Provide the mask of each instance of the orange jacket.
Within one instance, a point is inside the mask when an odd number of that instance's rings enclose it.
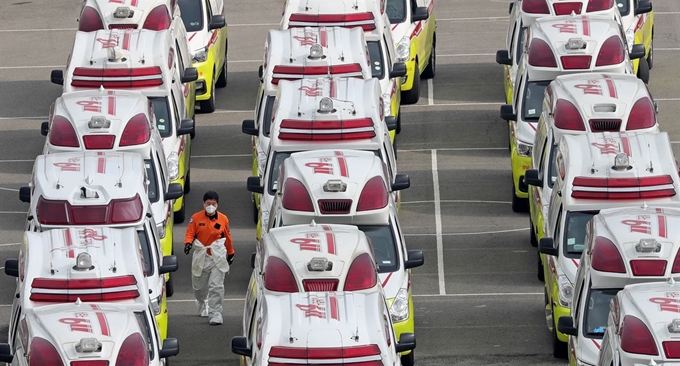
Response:
[[[206,213],[204,209],[194,214],[193,214],[187,227],[184,243],[192,243],[194,239],[198,239],[204,246],[209,247],[215,241],[225,237],[225,245],[228,254],[234,254],[233,244],[229,228],[229,220],[226,215],[219,212],[211,218]],[[208,248],[208,255],[210,253]]]

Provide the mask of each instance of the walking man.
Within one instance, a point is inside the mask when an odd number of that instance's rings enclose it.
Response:
[[[234,251],[227,216],[217,211],[219,196],[215,191],[208,191],[203,195],[204,209],[192,215],[191,219],[187,227],[184,243],[184,251],[186,255],[194,248],[192,260],[192,285],[200,317],[209,317],[209,325],[220,325],[224,322],[222,316],[224,292],[224,279],[234,258]]]

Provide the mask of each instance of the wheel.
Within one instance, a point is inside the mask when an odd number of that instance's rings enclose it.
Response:
[[[538,245],[537,236],[536,238],[535,228],[533,223],[530,218],[530,242],[533,247],[537,247]]]
[[[188,172],[187,175],[187,177],[185,181],[184,188],[184,194],[188,194],[190,192],[191,188],[190,172]]]
[[[399,134],[401,131],[401,113],[399,109],[397,120],[397,124],[396,131],[395,129],[396,134]]]
[[[221,69],[221,71],[216,83],[217,88],[222,88],[227,86],[227,81],[228,83],[227,76],[227,44],[225,40],[225,54],[224,63]]]
[[[185,220],[185,204],[186,200],[184,198],[182,201],[182,205],[179,211],[174,212],[174,223],[179,224],[183,223]]]
[[[203,113],[211,113],[215,111],[215,103],[216,95],[215,97],[216,92],[215,87],[215,78],[213,77],[211,93],[210,97],[208,100],[200,101],[200,106],[202,114]]]
[[[553,320],[552,330],[553,340],[552,338],[553,348],[553,356],[557,358],[561,358],[566,359],[568,355],[568,347],[567,343],[559,341],[557,337],[557,329],[555,325]],[[554,316],[554,306],[552,309],[553,318]]]
[[[414,357],[414,350],[412,350],[409,354],[401,356],[401,362],[402,366],[412,366],[415,364]]]
[[[420,82],[419,66],[417,60],[415,64],[414,78],[412,87],[410,90],[401,92],[401,103],[406,105],[411,104],[415,104],[419,101],[420,92],[419,88]]]
[[[190,138],[193,139],[195,136],[195,131],[192,131],[190,134]]]
[[[649,64],[648,64],[646,59],[642,57],[639,61],[638,73],[637,74],[638,78],[642,80],[645,84],[649,84],[650,75]]]
[[[170,297],[174,294],[173,275],[170,275],[169,279],[166,282],[166,297]]]
[[[397,146],[397,138],[396,134],[394,140],[392,144],[393,146],[393,150],[395,158],[396,161],[398,159]]]
[[[527,212],[528,210],[528,199],[524,198],[520,198],[516,196],[515,192],[515,188],[513,184],[512,186],[512,210],[515,212]]]
[[[647,58],[647,62],[650,70],[653,68],[653,64],[654,46],[654,32],[652,29],[652,36],[650,48]]]
[[[428,65],[424,71],[423,70],[422,77],[424,79],[431,79],[435,77],[436,67],[436,33],[433,40],[433,41],[431,53]]]
[[[257,224],[259,219],[259,214],[257,206],[254,199],[253,198],[252,207],[252,218],[254,223]]]
[[[540,252],[539,254],[537,250],[537,259],[538,257],[537,266],[537,277],[539,281],[544,282],[544,269],[541,261]]]

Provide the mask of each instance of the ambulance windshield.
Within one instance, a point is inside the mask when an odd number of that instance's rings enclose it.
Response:
[[[155,167],[154,167],[151,159],[145,159],[145,165],[147,173],[147,178],[149,182],[147,190],[149,201],[153,203],[159,200],[158,188],[155,171]]]
[[[379,41],[368,41],[367,45],[369,53],[370,63],[372,75],[373,78],[382,79],[384,74],[384,64],[382,52],[381,45]]]
[[[406,18],[406,0],[387,0],[386,11],[391,24],[396,24],[404,22]]]
[[[542,110],[545,88],[549,85],[551,81],[540,81],[536,82],[527,82],[523,101],[522,116],[522,120],[534,122],[538,121]]]
[[[618,289],[591,289],[585,305],[584,314],[584,324],[585,330],[584,334],[588,338],[602,339],[606,330],[607,325],[611,299],[614,298],[619,291]]]
[[[616,0],[617,7],[621,16],[625,16],[629,14],[630,10],[629,4],[631,0]]]
[[[378,270],[379,273],[394,272],[399,268],[396,250],[397,245],[390,225],[359,225],[358,228],[365,233],[371,242],[379,269]]]
[[[565,233],[565,244],[566,256],[570,258],[579,258],[585,247],[586,239],[586,228],[587,224],[597,212],[568,212],[567,215],[565,225],[566,228]]]
[[[152,102],[154,115],[156,122],[157,128],[162,138],[170,137],[172,134],[172,121],[166,97],[155,97],[153,98],[149,98]]]
[[[179,0],[179,4],[181,16],[187,32],[194,32],[199,31],[203,29],[203,18],[202,13],[203,1],[197,0]]]

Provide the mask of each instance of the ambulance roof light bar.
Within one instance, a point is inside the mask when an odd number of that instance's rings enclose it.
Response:
[[[310,47],[309,55],[308,58],[314,60],[325,59],[326,57],[323,52],[323,48],[320,44],[316,43]]]

